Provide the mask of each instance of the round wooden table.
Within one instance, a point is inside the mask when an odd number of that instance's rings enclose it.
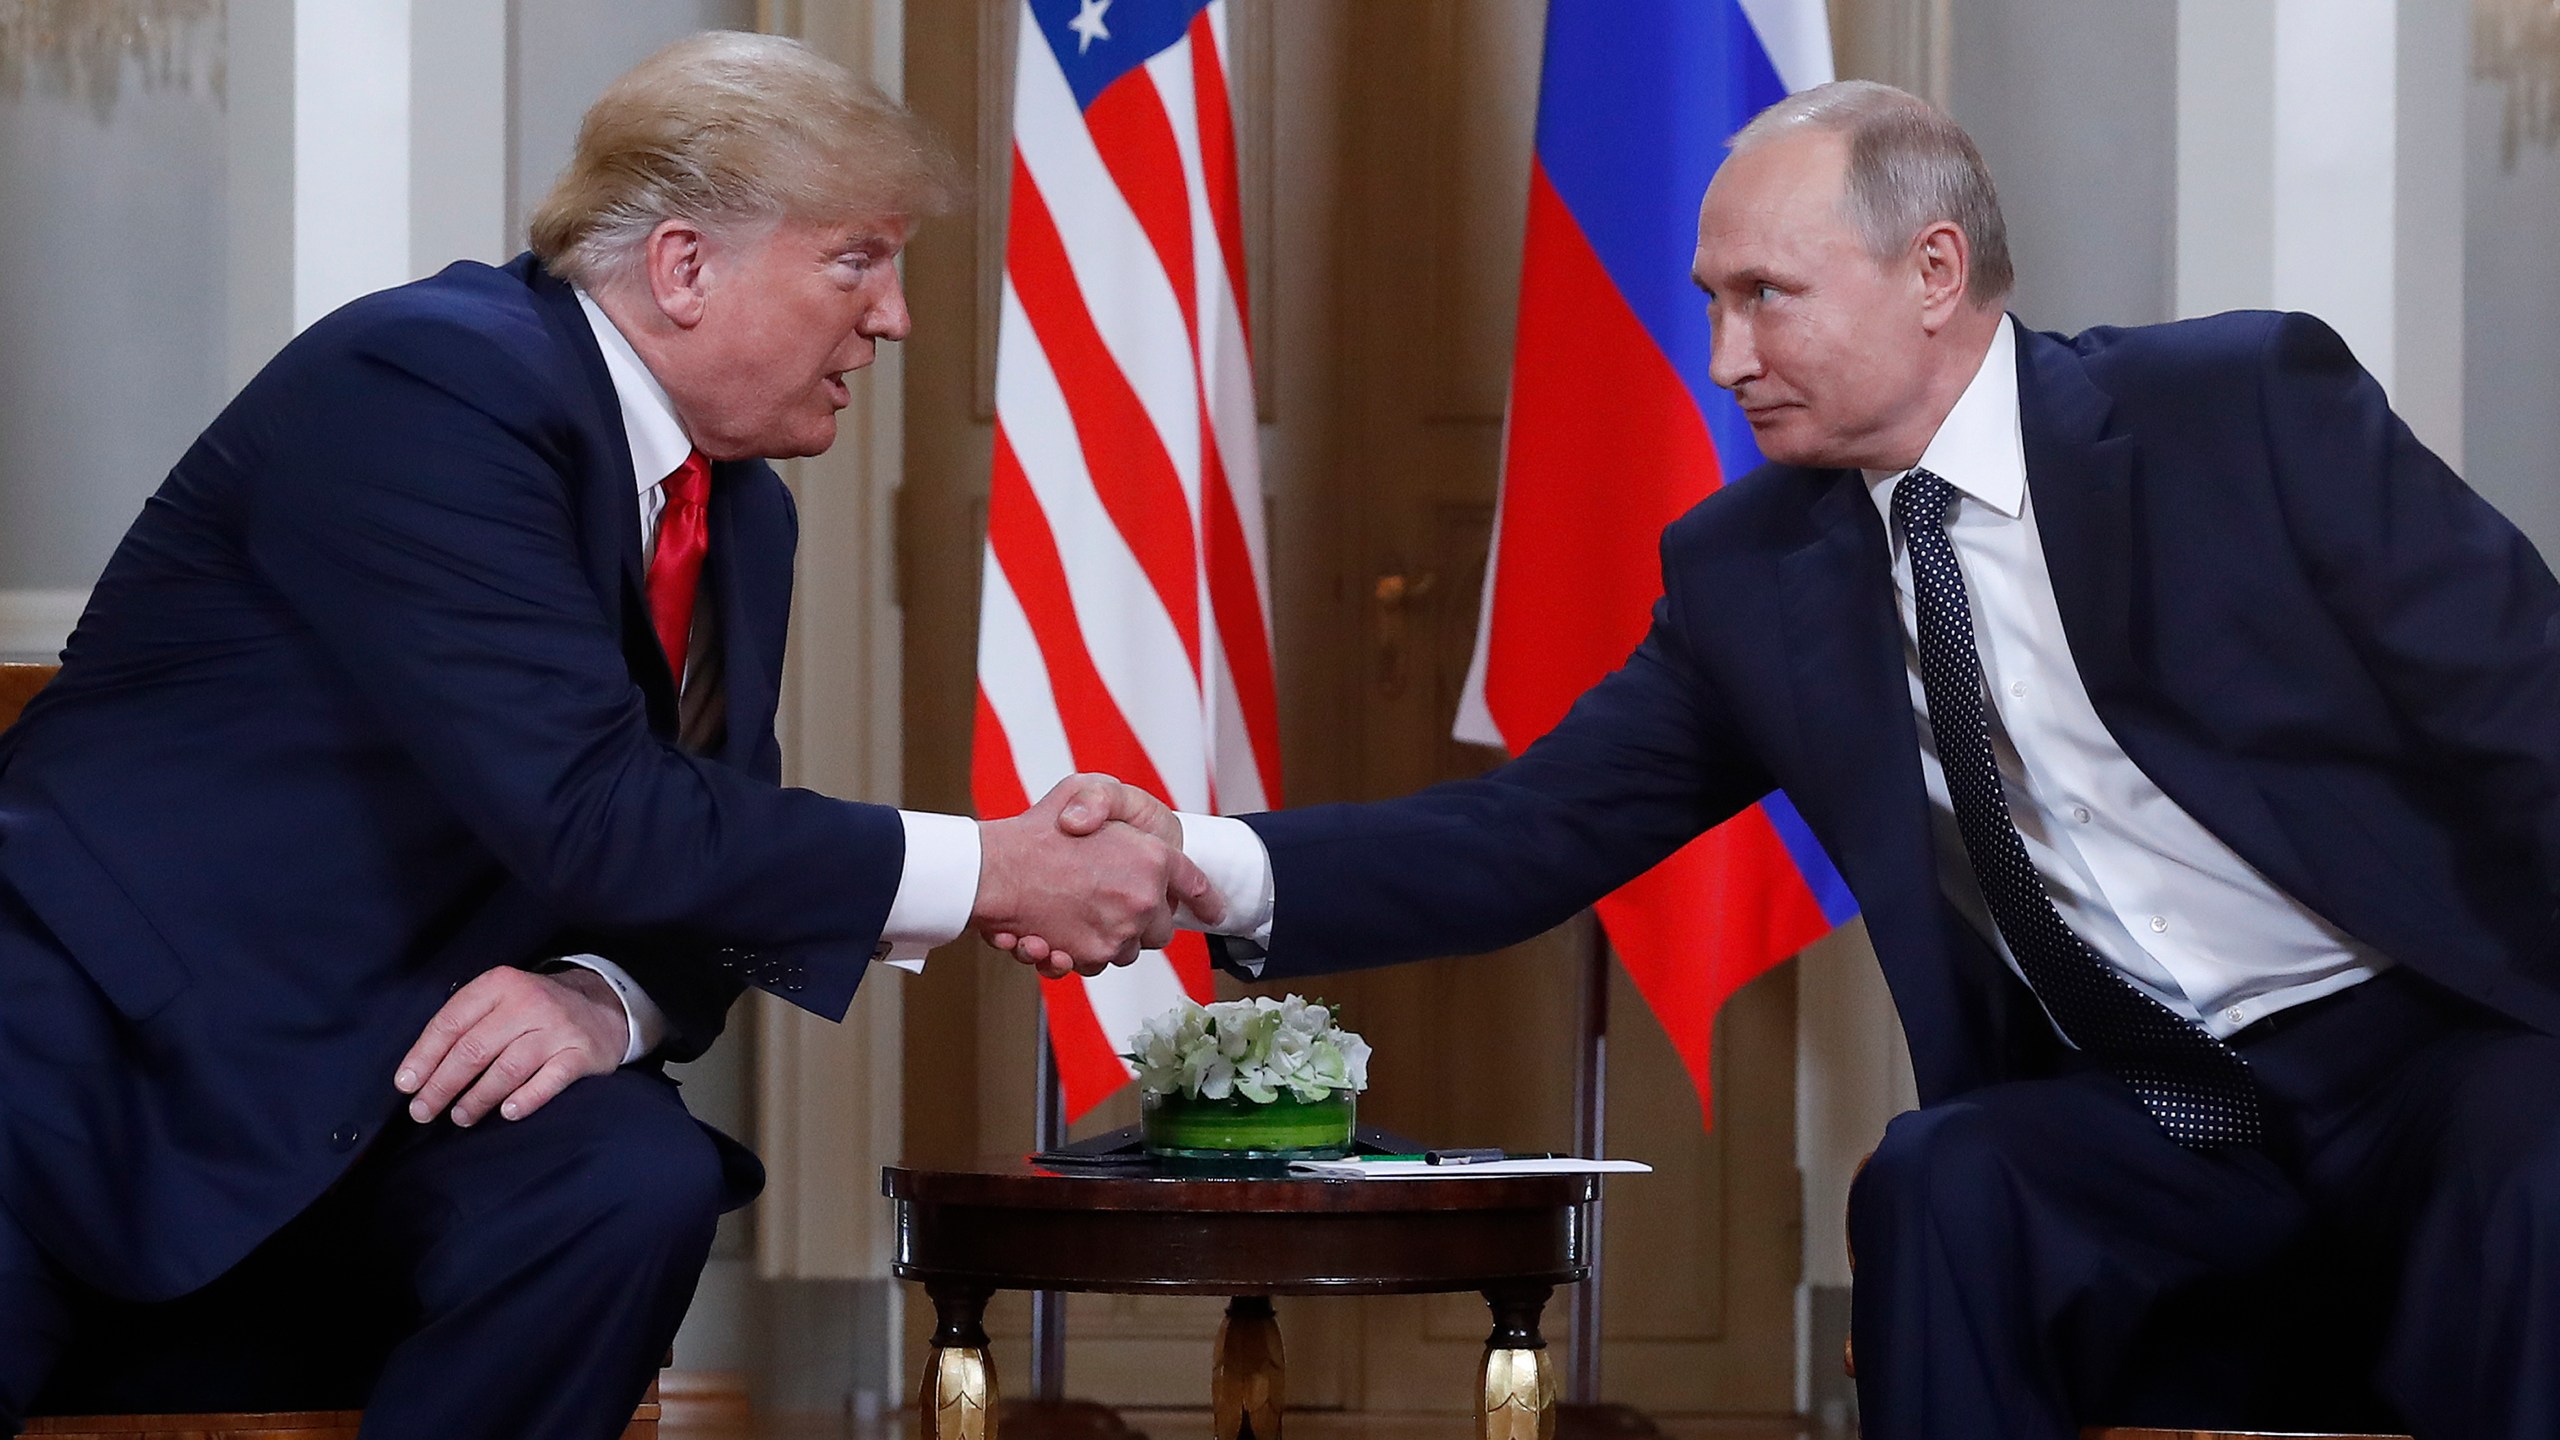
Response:
[[[1564,1175],[1358,1180],[1113,1171],[1061,1173],[1015,1160],[964,1170],[887,1168],[882,1184],[895,1209],[897,1275],[923,1283],[935,1307],[937,1325],[920,1395],[925,1440],[994,1440],[997,1390],[982,1320],[995,1289],[1212,1294],[1232,1296],[1220,1329],[1211,1386],[1219,1440],[1280,1440],[1285,1371],[1271,1296],[1481,1291],[1493,1312],[1478,1388],[1478,1430],[1484,1440],[1549,1440],[1558,1388],[1538,1321],[1553,1287],[1586,1277],[1583,1212],[1597,1197],[1596,1176]]]

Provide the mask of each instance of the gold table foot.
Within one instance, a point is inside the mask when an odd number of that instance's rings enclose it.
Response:
[[[1476,1410],[1478,1440],[1555,1440],[1558,1380],[1538,1321],[1552,1287],[1528,1286],[1488,1290],[1485,1294],[1495,1316],[1482,1367]]]
[[[1280,1332],[1270,1298],[1241,1294],[1231,1298],[1220,1328],[1213,1370],[1213,1433],[1217,1440],[1281,1440],[1284,1413],[1285,1361]]]
[[[938,1320],[918,1397],[923,1440],[997,1440],[998,1388],[982,1317],[991,1291],[979,1286],[934,1284],[927,1286]]]

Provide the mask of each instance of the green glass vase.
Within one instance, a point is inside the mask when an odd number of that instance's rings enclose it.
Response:
[[[1286,1093],[1271,1102],[1256,1102],[1237,1094],[1221,1099],[1195,1098],[1178,1092],[1148,1093],[1142,1099],[1141,1133],[1146,1151],[1154,1155],[1190,1159],[1333,1159],[1350,1153],[1355,1117],[1355,1094],[1345,1090],[1316,1101],[1300,1101]]]

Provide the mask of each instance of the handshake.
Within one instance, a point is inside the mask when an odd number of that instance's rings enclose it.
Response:
[[[1069,775],[1028,811],[1008,819],[980,822],[981,865],[971,924],[989,941],[1049,977],[1097,974],[1109,966],[1128,964],[1144,949],[1160,948],[1172,939],[1177,912],[1186,912],[1200,925],[1214,925],[1225,915],[1226,901],[1184,852],[1181,820],[1148,794],[1102,774]]]

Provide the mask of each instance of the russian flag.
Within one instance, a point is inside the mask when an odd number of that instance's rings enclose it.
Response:
[[[1822,0],[1552,0],[1548,18],[1499,513],[1476,652],[1458,719],[1458,738],[1520,751],[1559,721],[1575,698],[1621,663],[1642,638],[1660,589],[1657,543],[1663,527],[1761,458],[1739,407],[1708,380],[1710,336],[1703,299],[1690,280],[1697,208],[1730,136],[1767,104],[1833,76]],[[1775,793],[1597,904],[1598,916],[1629,975],[1671,1037],[1710,1117],[1709,1045],[1715,1013],[1729,994],[1856,913],[1848,889],[1783,794]]]

